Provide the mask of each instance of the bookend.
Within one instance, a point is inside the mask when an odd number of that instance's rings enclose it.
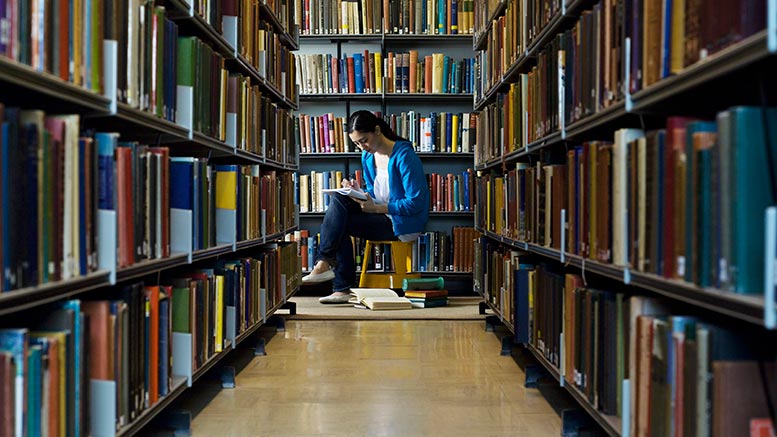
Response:
[[[236,372],[234,367],[225,365],[220,365],[218,369],[219,378],[223,389],[234,389],[236,386],[235,382]]]
[[[524,370],[525,374],[525,379],[524,388],[539,388],[539,381],[543,378],[550,377],[550,374],[545,367],[539,364],[531,364],[526,366]]]
[[[166,435],[165,431],[176,437],[188,437],[192,435],[191,428],[191,413],[189,410],[179,409],[174,409],[176,410],[167,411],[160,415],[154,422],[155,428],[161,428],[163,432],[155,432],[154,435]]]
[[[232,349],[236,348],[235,347],[237,334],[236,306],[226,306],[226,337],[231,344]]]
[[[193,214],[192,210],[186,209],[170,208],[170,244],[172,253],[186,253],[188,263],[192,264],[193,242]]]
[[[116,436],[116,399],[117,397],[115,381],[91,379],[89,391],[90,430],[92,435],[101,436]]]
[[[580,431],[594,429],[596,428],[594,422],[584,410],[580,409],[564,409],[561,414],[562,424],[562,437],[576,437],[580,435]]]
[[[187,387],[192,387],[192,334],[188,333],[172,332],[172,355],[173,359],[172,364],[172,374],[187,377]]]
[[[117,214],[115,210],[111,210],[99,209],[97,217],[98,251],[98,268],[101,270],[109,270],[109,281],[112,286],[116,283],[117,257]]]
[[[494,315],[490,315],[485,318],[485,331],[488,332],[494,332],[497,325],[501,325],[502,323],[501,319],[498,316]]]

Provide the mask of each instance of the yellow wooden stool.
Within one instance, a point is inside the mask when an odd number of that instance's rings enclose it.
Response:
[[[390,241],[376,241],[366,240],[359,283],[359,288],[401,288],[404,278],[421,278],[420,273],[412,272],[412,242]],[[395,272],[367,272],[368,262],[374,255],[373,251],[375,245],[383,244],[391,246],[392,262]]]

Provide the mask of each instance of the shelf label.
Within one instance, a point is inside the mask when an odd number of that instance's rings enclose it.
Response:
[[[623,269],[623,283],[627,285],[628,285],[631,283],[631,279],[630,270],[628,267]]]
[[[631,423],[631,402],[630,404],[631,397],[631,393],[630,380],[625,378],[622,382],[621,411],[622,409],[621,435],[626,436],[630,435]]]
[[[767,9],[767,26],[768,32],[767,36],[768,46],[769,51],[773,53],[777,52],[777,0],[768,0]]]

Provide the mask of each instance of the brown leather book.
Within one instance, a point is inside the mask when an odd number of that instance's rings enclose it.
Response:
[[[16,365],[12,354],[7,352],[0,352],[0,437],[13,437],[15,426],[15,411],[14,407],[15,391],[14,392],[15,385]]]
[[[88,317],[88,327],[89,353],[88,357],[89,367],[89,378],[101,380],[113,380],[113,373],[110,364],[110,356],[112,353],[109,336],[110,328],[110,305],[109,301],[84,301],[81,306],[85,316]]]
[[[712,429],[713,437],[748,435],[752,418],[769,417],[768,405],[764,393],[766,388],[771,393],[777,392],[777,378],[775,374],[777,367],[773,362],[763,364],[763,372],[766,376],[766,382],[761,377],[762,372],[758,362],[750,361],[719,361],[712,363],[713,378],[712,409]]]

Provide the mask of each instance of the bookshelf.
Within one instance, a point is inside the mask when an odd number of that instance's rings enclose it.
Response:
[[[134,13],[148,14],[147,29],[113,4],[89,12],[101,24],[92,28],[83,47],[60,53],[54,37],[68,39],[74,25],[66,10],[52,37],[33,30],[32,37],[6,21],[11,41],[0,44],[0,121],[4,166],[0,180],[4,201],[17,205],[18,215],[0,220],[4,264],[0,292],[0,357],[4,367],[13,359],[23,371],[19,379],[4,368],[2,386],[23,388],[10,394],[18,401],[29,395],[38,404],[7,404],[0,408],[0,423],[14,423],[16,435],[36,434],[42,421],[62,423],[61,434],[134,436],[259,328],[299,290],[299,248],[292,235],[298,228],[298,212],[293,205],[293,177],[298,169],[298,153],[293,140],[293,122],[298,101],[292,51],[299,48],[292,3],[226,2],[217,8],[202,1],[166,0],[142,5]],[[90,308],[111,308],[115,318],[105,324],[117,334],[104,352],[117,366],[102,375],[102,364],[91,361],[106,345],[94,336],[104,319]],[[49,353],[40,344],[59,347],[68,362],[60,361],[55,384],[26,363],[40,363]],[[150,302],[151,329],[136,337],[140,312],[128,294]],[[146,404],[136,404],[121,391],[138,383],[149,385]],[[205,55],[188,59],[181,53],[183,40],[193,40]],[[66,417],[57,419],[60,410],[45,403],[54,398],[43,389],[60,392]],[[202,300],[173,307],[172,296],[194,295],[195,286]],[[144,364],[158,363],[149,380],[128,370]],[[9,276],[36,256],[30,279]],[[193,173],[178,180],[180,165],[198,166],[208,173]],[[147,53],[132,52],[126,33],[138,30],[132,43],[146,45]],[[206,276],[177,289],[170,281],[201,274]],[[132,355],[140,365],[126,358],[145,343],[151,352]],[[198,198],[196,205],[182,206],[176,198]],[[189,332],[175,322],[186,312]],[[65,122],[66,137],[58,136],[57,120]],[[10,242],[24,234],[29,246]],[[68,334],[33,334],[64,329],[65,322]],[[182,77],[191,65],[194,83]],[[124,362],[112,356],[125,347]],[[137,231],[132,239],[124,239],[128,228]],[[90,355],[83,355],[82,342],[87,342]],[[228,102],[232,96],[243,104],[238,107]],[[74,262],[67,251],[79,248]],[[129,150],[132,162],[118,156]],[[35,133],[35,137],[22,137],[22,130]],[[97,402],[85,404],[86,392]],[[51,417],[40,417],[40,411],[51,411]],[[122,161],[132,170],[123,174]],[[51,10],[44,16],[59,20]],[[30,355],[13,348],[24,346]],[[43,319],[53,314],[62,319]]]
[[[341,21],[334,21],[330,29],[325,26],[318,29],[314,26],[307,30],[303,27],[300,38],[300,52],[301,56],[322,54],[339,60],[353,53],[360,54],[366,51],[370,64],[370,86],[362,92],[315,92],[306,92],[306,84],[301,82],[300,107],[301,118],[307,115],[322,116],[328,113],[344,118],[356,110],[365,109],[379,112],[385,116],[395,115],[415,111],[416,117],[426,117],[444,107],[454,113],[465,113],[471,110],[475,98],[466,79],[472,71],[462,72],[460,92],[406,92],[391,92],[393,84],[385,66],[382,73],[376,71],[372,58],[376,54],[386,63],[388,54],[417,51],[419,60],[433,53],[442,53],[457,61],[472,57],[471,45],[472,35],[468,30],[458,34],[405,31],[401,33],[378,26],[374,30],[367,26],[364,33],[340,33]],[[348,176],[361,168],[361,155],[345,136],[344,151],[313,153],[303,150],[300,154],[300,175],[337,170]],[[460,173],[471,167],[473,156],[472,151],[456,152],[423,152],[416,146],[416,152],[421,159],[427,173]],[[431,211],[427,230],[449,234],[454,226],[472,226],[473,211],[455,210],[451,211]],[[450,279],[449,283],[454,292],[469,294],[471,289],[471,278],[467,272],[441,271],[437,272],[422,272],[422,275],[440,275]],[[324,211],[300,212],[300,228],[308,230],[311,236],[317,234]],[[364,0],[357,3],[368,12],[374,7],[382,8],[376,1]],[[397,131],[402,126],[412,129],[412,119],[397,120]],[[419,133],[398,132],[413,140]],[[326,17],[320,21],[311,16],[311,23],[326,23]],[[304,65],[298,68],[312,74],[311,69]],[[324,81],[335,74],[330,70]],[[326,10],[328,2],[324,2],[322,7]],[[464,69],[472,67],[465,62]],[[299,76],[304,83],[306,75]],[[310,13],[316,15],[314,8]]]
[[[596,317],[566,297],[592,295],[599,311],[605,311],[613,295],[647,312],[644,302],[656,302],[661,309],[639,315],[665,330],[685,329],[670,345],[652,339],[673,357],[697,345],[697,333],[710,331],[748,346],[729,350],[737,359],[767,361],[776,353],[772,347],[748,343],[750,336],[771,336],[775,327],[775,304],[772,278],[773,238],[768,207],[777,201],[762,199],[746,208],[723,202],[731,195],[752,199],[750,192],[730,194],[719,178],[745,185],[759,179],[752,191],[770,182],[766,173],[771,165],[730,168],[726,160],[755,143],[759,154],[773,148],[771,108],[777,100],[777,94],[766,78],[777,72],[777,7],[737,0],[725,4],[733,10],[755,10],[756,21],[733,20],[728,40],[704,18],[704,10],[687,1],[683,27],[671,28],[660,13],[647,31],[639,7],[661,7],[662,2],[576,1],[552,2],[545,11],[554,11],[540,20],[524,16],[516,1],[493,1],[480,3],[473,47],[479,51],[480,74],[475,92],[475,107],[482,115],[474,164],[479,176],[476,227],[484,236],[477,244],[475,287],[498,318],[552,376],[609,435],[631,435],[650,427],[684,427],[735,425],[746,435],[748,421],[763,414],[749,411],[747,418],[720,416],[727,407],[721,398],[685,398],[685,402],[708,402],[709,412],[691,416],[672,396],[690,376],[674,375],[665,381],[672,407],[659,409],[668,422],[633,415],[639,376],[589,374],[607,381],[594,388],[564,362],[567,351],[578,347],[579,317]],[[749,255],[756,254],[748,266],[732,266],[727,233],[745,229]],[[623,339],[615,340],[615,327],[602,324],[596,340],[596,360],[611,360],[609,348],[619,347],[618,360],[623,359]],[[755,136],[747,141],[730,135],[729,117],[745,120],[761,120],[745,130]],[[708,378],[712,378],[721,355],[708,355]],[[625,319],[621,328],[635,336],[637,319]],[[596,45],[586,45],[590,36],[612,51],[604,55]],[[614,407],[614,397],[604,400],[617,385],[618,411],[603,412]],[[530,313],[524,301],[527,293],[537,293]],[[737,214],[740,228],[731,228],[727,214]],[[660,32],[668,42],[647,46]],[[554,296],[554,304],[535,300],[546,293]],[[581,281],[578,289],[563,282],[572,278]],[[547,277],[560,278],[561,285],[549,285]],[[714,163],[714,175],[706,179],[709,163]],[[597,28],[595,20],[612,20]],[[636,156],[644,150],[651,158]],[[636,366],[646,361],[637,355]]]

